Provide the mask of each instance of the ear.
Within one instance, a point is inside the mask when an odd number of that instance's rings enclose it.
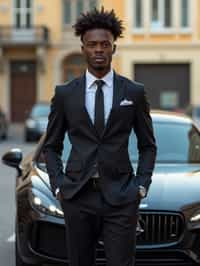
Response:
[[[113,47],[112,54],[114,54],[116,50],[116,44],[114,44]]]

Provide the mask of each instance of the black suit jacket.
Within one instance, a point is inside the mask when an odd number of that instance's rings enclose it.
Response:
[[[120,205],[136,200],[138,196],[138,185],[143,185],[148,189],[151,182],[151,178],[155,160],[156,152],[156,146],[152,126],[152,121],[149,112],[149,105],[147,102],[143,85],[129,80],[114,73],[113,100],[113,105],[106,125],[103,134],[99,136],[90,118],[85,105],[85,75],[78,78],[67,84],[57,86],[51,102],[51,110],[47,130],[45,144],[45,155],[52,191],[59,187],[63,195],[63,197],[69,199],[73,197],[96,171],[94,165],[97,165],[100,176],[100,182],[103,195],[108,202],[113,205]],[[129,157],[128,150],[128,140],[133,127],[137,137],[138,145],[139,159],[137,171],[135,176]],[[63,140],[66,132],[68,132],[69,139],[72,145],[72,148],[64,171],[60,157],[63,149]],[[120,106],[120,102],[125,99],[132,101],[133,105]]]

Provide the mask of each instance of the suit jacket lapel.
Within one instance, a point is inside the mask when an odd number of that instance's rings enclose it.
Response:
[[[86,87],[86,77],[84,73],[77,81],[77,87],[76,85],[77,91],[77,93],[75,101],[79,101],[81,108],[82,111],[83,109],[83,113],[80,115],[83,115],[88,126],[91,130],[95,136],[99,137],[98,133],[88,113],[87,109],[85,105],[85,101]]]
[[[113,113],[117,108],[120,104],[121,101],[124,97],[124,84],[125,84],[122,78],[114,72],[113,89],[113,102],[111,110],[104,130],[101,137],[103,137],[103,136],[107,131],[112,124]]]

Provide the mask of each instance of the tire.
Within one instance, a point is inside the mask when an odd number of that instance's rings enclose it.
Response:
[[[1,140],[6,140],[7,138],[6,134],[5,136],[4,134],[1,138],[3,139]]]
[[[0,137],[4,140],[6,140],[8,137],[6,132]]]
[[[25,138],[25,142],[31,142],[32,141],[32,137],[31,139],[30,133],[29,135],[26,131],[25,135],[24,140]]]

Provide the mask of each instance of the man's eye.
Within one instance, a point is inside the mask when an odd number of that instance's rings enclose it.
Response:
[[[103,47],[105,48],[110,47],[110,43],[103,43]]]
[[[97,45],[94,43],[88,43],[87,46],[90,47],[95,47]]]
[[[104,42],[100,44],[101,47],[106,48],[110,47],[112,45],[108,42]],[[95,48],[98,44],[94,42],[94,44],[92,41],[91,43],[87,43],[87,47],[91,48]]]

